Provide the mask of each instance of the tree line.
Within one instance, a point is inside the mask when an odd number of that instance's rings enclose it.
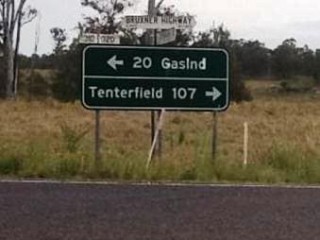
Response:
[[[314,51],[307,46],[299,47],[295,39],[291,38],[285,39],[276,49],[268,49],[265,44],[257,40],[233,39],[229,30],[221,24],[203,32],[197,33],[189,30],[185,31],[177,30],[177,39],[165,46],[204,47],[206,48],[219,47],[227,49],[231,57],[231,96],[234,101],[251,100],[250,92],[245,87],[243,80],[247,78],[255,79],[266,78],[289,80],[296,76],[305,76],[311,78],[316,82],[320,83],[320,50]],[[53,52],[48,55],[37,55],[27,56],[19,55],[17,64],[22,69],[51,69],[53,73],[52,80],[46,81],[38,72],[33,72],[29,77],[33,84],[30,88],[28,81],[25,84],[34,95],[50,95],[62,101],[74,101],[80,98],[81,86],[81,53],[84,46],[79,43],[79,37],[74,38],[71,44],[67,46],[66,41],[68,36],[66,30],[57,27],[50,30],[55,46]],[[80,36],[84,33],[97,33],[112,34],[116,33],[121,35],[121,45],[138,45],[147,43],[148,36],[147,31],[140,33],[136,31],[121,28],[120,18],[123,14],[124,10],[133,6],[134,2],[127,0],[80,0],[83,7],[91,8],[96,13],[94,17],[86,16],[78,26]],[[8,88],[3,87],[8,81],[9,64],[7,60],[7,64],[0,64],[0,97],[8,97]],[[157,8],[157,15],[175,16],[179,13],[173,6],[164,6],[163,1],[159,1]],[[6,44],[8,37],[4,37],[4,20],[3,15],[0,19],[0,46]],[[0,9],[10,5],[3,4],[15,0],[0,0]],[[30,15],[28,19],[32,20],[37,11],[29,8]],[[8,50],[0,61],[9,58]],[[10,82],[16,78],[14,74],[10,78]],[[21,11],[24,17],[27,10]],[[13,88],[14,82],[8,87]]]

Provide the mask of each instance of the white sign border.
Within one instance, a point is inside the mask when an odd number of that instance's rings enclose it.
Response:
[[[122,111],[120,110],[133,111],[145,111],[166,109],[168,111],[184,111],[207,112],[214,112],[212,111],[221,112],[227,110],[230,104],[230,75],[229,68],[230,64],[229,59],[229,53],[227,50],[220,48],[198,48],[176,47],[165,47],[143,46],[129,46],[101,45],[93,44],[85,47],[82,52],[82,97],[81,102],[84,107],[89,110],[117,110]],[[173,107],[129,107],[95,106],[88,106],[85,102],[85,81],[86,77],[85,72],[85,55],[86,51],[91,48],[108,48],[108,49],[112,48],[133,49],[147,49],[154,50],[156,49],[177,51],[181,50],[200,51],[206,51],[221,52],[225,53],[226,57],[226,65],[227,69],[226,76],[226,82],[227,88],[226,97],[227,101],[225,106],[218,108],[199,108],[201,107],[193,108],[189,108],[179,107],[181,108]],[[121,76],[108,76],[111,77],[118,78]],[[179,77],[182,80],[189,78]],[[120,77],[124,79],[127,77]],[[214,78],[211,79],[214,81]]]

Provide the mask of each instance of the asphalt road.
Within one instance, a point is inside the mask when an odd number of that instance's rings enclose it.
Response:
[[[119,239],[128,240],[142,240],[146,239],[155,240],[243,240],[320,240],[320,189],[248,187],[170,186],[145,186],[84,184],[32,183],[0,183],[0,240],[115,240]]]

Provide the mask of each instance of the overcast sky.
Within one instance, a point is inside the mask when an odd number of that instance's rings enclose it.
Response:
[[[232,37],[237,39],[242,38],[249,40],[258,40],[266,44],[267,47],[274,48],[287,38],[293,37],[297,40],[300,47],[306,44],[313,49],[320,48],[320,0],[165,0],[165,5],[175,5],[178,10],[182,12],[188,12],[196,17],[197,24],[194,30],[199,31],[209,29],[213,22],[217,24],[223,23],[230,30]],[[81,0],[29,0],[28,3],[40,11],[41,18],[24,27],[22,34],[21,52],[29,55],[34,52],[35,38],[35,34],[37,22],[40,24],[40,40],[38,54],[51,53],[53,46],[53,42],[50,36],[50,29],[53,27],[60,27],[66,29],[71,40],[73,34],[78,33],[75,29],[77,22],[81,21],[84,14],[88,14],[88,11],[80,5]],[[138,0],[136,6],[127,13],[132,14],[140,15],[146,12],[148,0]]]

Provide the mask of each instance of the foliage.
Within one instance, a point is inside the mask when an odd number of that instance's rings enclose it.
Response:
[[[251,40],[247,41],[242,39],[238,40],[234,40],[232,44],[233,45],[233,49],[236,55],[238,60],[241,67],[241,71],[244,76],[252,78],[263,77],[270,75],[270,66],[271,60],[270,58],[271,54],[270,50],[265,47],[263,43],[259,42],[258,40],[252,41]]]
[[[320,83],[320,50],[319,48],[316,52],[315,57],[315,66],[314,77],[319,85]]]
[[[5,74],[4,61],[3,57],[0,57],[0,96],[4,94],[5,84],[4,77],[5,79]],[[2,94],[1,92],[2,90]]]
[[[82,126],[76,127],[72,127],[65,123],[61,123],[63,124],[60,124],[60,127],[62,135],[63,142],[67,151],[70,153],[75,153],[79,150],[81,142],[86,135],[89,131],[89,129],[87,128],[83,128]]]
[[[21,53],[18,57],[18,64],[20,69],[26,69],[24,70],[33,69],[54,69],[56,64],[57,60],[56,56],[53,54],[48,54],[50,55],[44,54],[40,55],[36,54],[32,54],[29,58],[29,56],[21,55]]]
[[[17,74],[18,70],[18,65],[17,65],[21,31],[22,26],[30,22],[35,18],[37,14],[37,10],[29,6],[25,7],[27,0],[20,0],[16,2],[16,0],[0,0],[0,45],[3,49],[4,56],[3,57],[3,61],[4,73],[2,78],[0,78],[0,98],[11,98],[16,97],[17,92],[16,85],[17,87],[18,78]]]
[[[320,162],[318,157],[311,154],[304,154],[298,147],[293,145],[280,143],[281,144],[273,144],[266,157],[262,162],[262,164],[270,167],[281,176],[283,182],[290,183],[320,183],[320,176],[319,172],[320,166]]]
[[[81,58],[80,47],[75,40],[74,40],[68,51],[65,48],[65,42],[67,38],[65,30],[60,28],[52,28],[51,31],[52,37],[55,43],[54,54],[54,62],[57,73],[51,86],[51,90],[53,94],[53,97],[62,101],[74,101],[80,97],[81,85],[80,86],[81,72]]]
[[[165,44],[165,46],[184,47],[185,47],[189,46],[192,41],[193,37],[193,33],[192,29],[181,30],[179,29],[177,30],[176,31],[176,40],[172,42]],[[160,1],[157,6],[157,16],[172,16],[189,15],[191,15],[187,13],[183,14],[178,11],[173,5],[165,6],[167,5],[162,5],[163,1]]]
[[[55,43],[54,52],[54,54],[59,55],[64,52],[65,46],[66,48],[65,41],[67,40],[66,31],[67,30],[63,29],[55,27],[50,30],[50,32]]]
[[[49,82],[37,71],[32,71],[30,75],[26,78],[25,83],[25,88],[27,92],[29,97],[34,99],[35,98],[41,99],[51,95]]]
[[[287,39],[279,46],[274,50],[273,59],[273,71],[278,77],[286,79],[292,77],[296,70],[298,66],[297,55],[296,43],[295,39]]]
[[[281,86],[283,91],[287,92],[291,92],[300,93],[311,91],[315,85],[315,81],[312,77],[300,76],[296,76],[289,80],[284,80],[280,82],[280,86]]]
[[[120,26],[120,22],[118,16],[123,13],[124,9],[133,6],[132,1],[128,0],[112,0],[108,1],[96,0],[82,0],[81,2],[82,6],[89,7],[97,13],[97,15],[93,17],[89,16],[85,17],[85,22],[83,26],[85,32],[96,33],[100,33],[111,34],[119,32]]]
[[[74,101],[80,99],[81,93],[81,46],[74,41],[69,50],[59,55],[59,60],[56,64],[56,69],[57,71],[56,76],[51,86],[52,94],[53,92],[53,97],[62,101],[68,102],[69,101]]]
[[[3,175],[17,175],[21,169],[22,168],[21,164],[23,160],[22,159],[20,156],[14,155],[10,155],[12,156],[7,156],[1,159],[0,162],[0,174]]]
[[[253,100],[249,90],[245,87],[241,70],[241,67],[237,53],[237,46],[234,41],[230,38],[231,34],[227,29],[225,29],[223,25],[216,27],[212,27],[209,32],[202,32],[197,35],[192,46],[195,47],[205,47],[209,48],[218,47],[227,49],[229,51],[230,59],[230,66],[231,96],[231,100],[238,102],[243,101],[248,101]]]
[[[81,98],[81,58],[82,46],[78,44],[78,39],[74,39],[72,43],[66,51],[65,46],[66,34],[65,30],[58,28],[52,28],[51,33],[56,45],[54,53],[55,61],[55,69],[58,71],[51,88],[54,98],[64,101],[74,101]],[[136,40],[136,36],[133,34],[120,28],[120,22],[119,15],[122,14],[125,8],[132,6],[132,2],[127,0],[118,1],[118,0],[105,1],[97,0],[82,0],[81,4],[86,7],[89,7],[96,12],[97,16],[93,17],[89,16],[85,17],[84,22],[85,23],[79,24],[80,35],[87,32],[94,33],[113,34],[123,30],[124,35],[121,39],[122,42],[132,43]]]
[[[312,76],[317,79],[318,67],[317,69],[318,60],[317,55],[306,45],[302,48],[297,47],[295,39],[291,38],[290,39],[286,39],[283,43],[274,50],[272,56],[272,65],[273,73],[279,78],[285,79],[289,79],[296,75]]]

